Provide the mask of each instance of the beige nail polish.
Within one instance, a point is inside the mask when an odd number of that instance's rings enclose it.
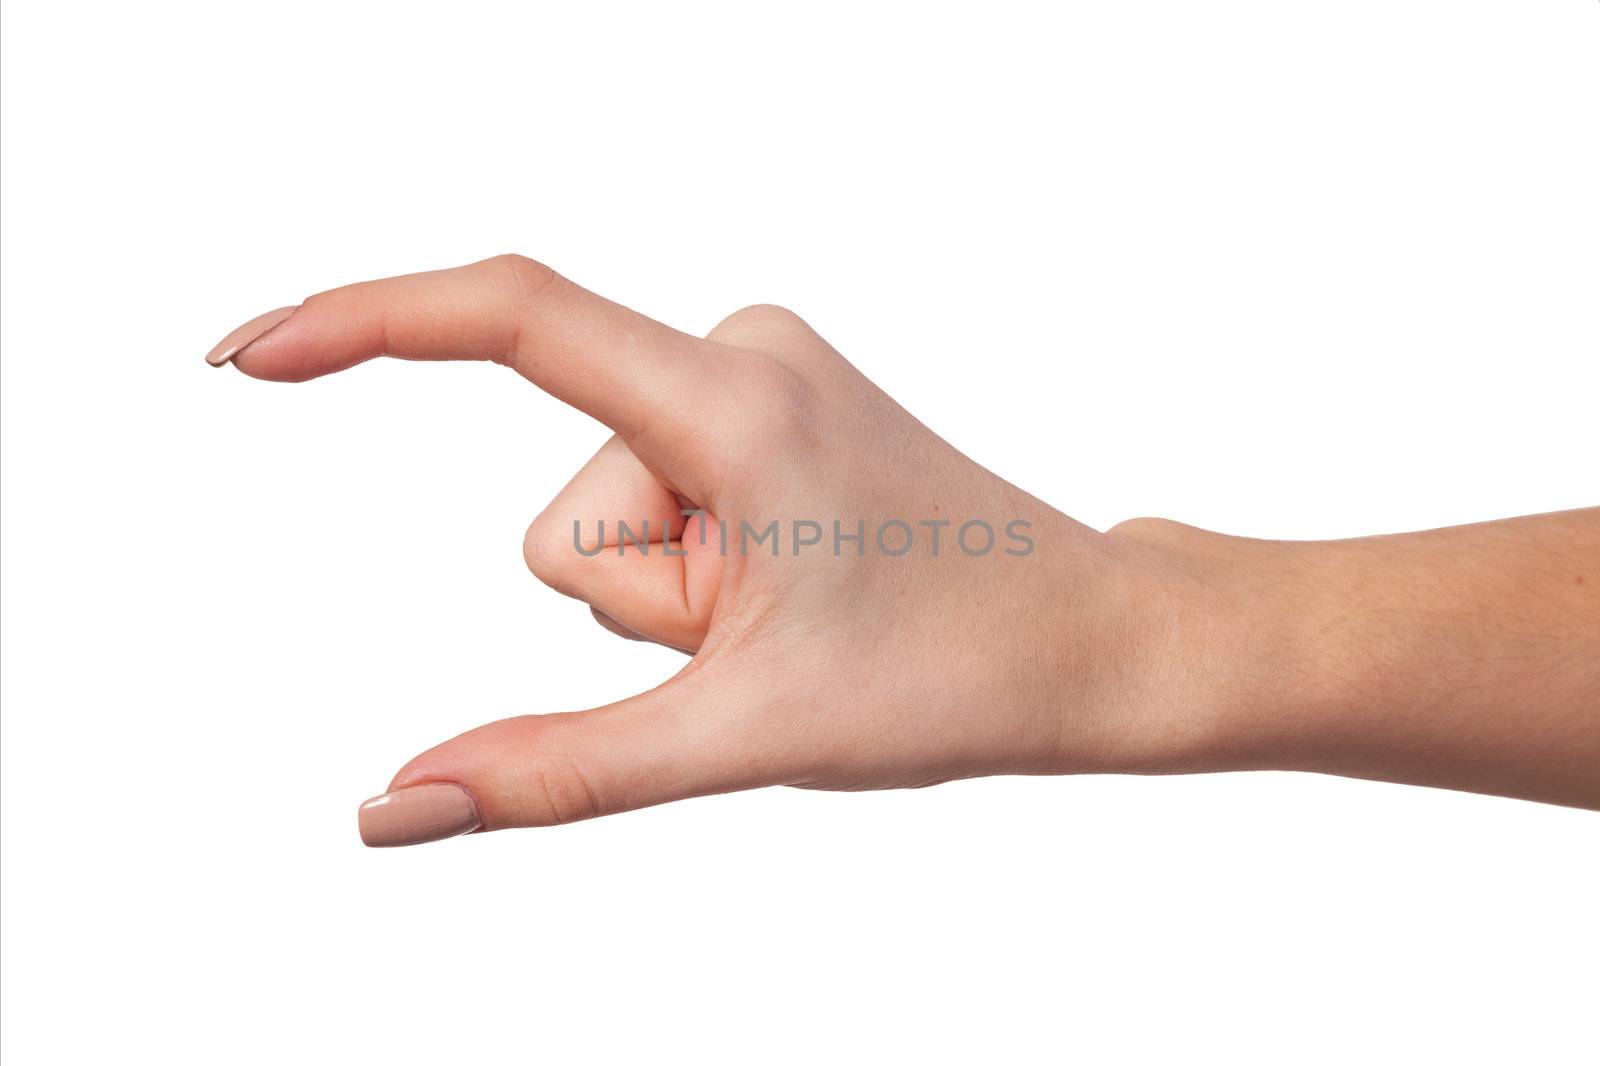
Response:
[[[247,347],[289,318],[298,306],[277,309],[256,317],[233,330],[207,354],[206,361],[212,366],[221,367],[235,357]]]
[[[365,801],[359,808],[359,831],[364,844],[370,847],[409,846],[458,836],[479,828],[481,821],[475,802],[461,786],[448,783],[430,783],[392,791]]]

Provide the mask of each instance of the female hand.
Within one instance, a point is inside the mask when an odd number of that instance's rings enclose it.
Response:
[[[1600,510],[1356,541],[1301,544],[1242,540],[1144,518],[1102,534],[1079,524],[969,461],[893,402],[794,314],[770,305],[742,309],[699,340],[607,301],[522,256],[502,256],[466,267],[347,286],[241,325],[207,357],[257,378],[301,382],[383,354],[421,360],[471,358],[498,361],[616,432],[528,530],[524,549],[532,572],[559,591],[588,602],[606,628],[692,653],[682,671],[654,690],[596,710],[517,717],[470,731],[416,757],[360,813],[361,836],[370,845],[413,844],[474,831],[552,825],[699,795],[780,784],[835,790],[912,787],[978,775],[1272,768],[1318,770],[1600,806],[1600,607],[1584,573],[1600,555]]]
[[[694,653],[680,673],[654,690],[597,710],[520,717],[481,727],[416,757],[361,814],[368,844],[414,843],[463,832],[561,823],[697,795],[779,784],[831,789],[901,788],[990,773],[1058,773],[1154,765],[1147,710],[1170,702],[1148,668],[1151,591],[1102,536],[976,466],[897,406],[794,314],[770,305],[742,309],[698,340],[597,297],[525,257],[505,256],[457,269],[342,287],[240,328],[209,357],[264,380],[303,381],[385,354],[410,359],[482,358],[503,364],[613,428],[615,434],[528,529],[524,552],[534,574],[559,591],[588,602],[606,627]],[[619,542],[619,520],[650,543]]]

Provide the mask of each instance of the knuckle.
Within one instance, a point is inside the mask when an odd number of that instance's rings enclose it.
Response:
[[[538,261],[518,253],[505,253],[485,261],[484,265],[502,277],[521,298],[528,298],[554,283],[559,276],[553,269]]]
[[[1190,528],[1178,522],[1162,518],[1141,516],[1123,520],[1106,531],[1108,537],[1139,543],[1166,543],[1182,537],[1185,531]]]
[[[530,827],[549,827],[594,818],[600,815],[602,807],[588,777],[574,759],[555,755],[538,757],[526,770],[526,785],[523,799],[526,819]]]
[[[751,427],[763,438],[774,439],[792,447],[818,435],[821,418],[821,399],[815,387],[804,375],[774,359],[760,365],[752,390],[756,401],[751,407],[756,423]]]
[[[319,315],[330,312],[340,314],[362,290],[362,286],[371,284],[369,281],[317,292],[301,301],[301,311],[310,310]]]
[[[779,305],[767,303],[759,303],[740,308],[724,318],[719,327],[762,326],[789,325],[803,322],[799,316],[791,310]]]
[[[711,340],[736,346],[767,344],[810,333],[809,326],[793,311],[774,304],[756,304],[739,309],[726,317],[713,328],[706,337]]]
[[[547,511],[534,520],[528,528],[523,541],[524,560],[531,573],[543,583],[559,592],[571,594],[570,572],[574,553],[569,550],[570,523],[563,523]]]

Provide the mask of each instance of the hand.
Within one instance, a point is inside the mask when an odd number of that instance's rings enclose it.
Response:
[[[593,295],[531,260],[509,255],[463,268],[348,286],[243,326],[212,354],[256,378],[295,382],[344,369],[382,353],[409,359],[482,358],[502,363],[616,431],[527,532],[527,564],[547,585],[589,603],[608,629],[694,653],[678,675],[646,694],[595,710],[520,717],[481,727],[416,757],[362,813],[368,844],[412,843],[467,831],[552,825],[687,797],[778,784],[838,790],[920,786],[974,775],[1112,770],[1158,763],[1175,736],[1143,719],[1170,701],[1144,662],[1158,588],[1135,572],[1107,540],[972,463],[904,411],[791,312],[763,305],[734,313],[700,341]],[[618,520],[650,543],[620,542]]]
[[[545,583],[587,602],[608,630],[692,653],[677,676],[641,696],[589,711],[519,717],[479,728],[417,756],[360,814],[369,845],[412,844],[473,831],[551,825],[689,797],[778,784],[838,790],[921,786],[981,774],[1295,769],[1460,788],[1600,807],[1600,509],[1403,535],[1314,544],[1223,537],[1159,519],[1136,519],[1103,534],[1079,524],[967,460],[882,393],[795,315],[775,307],[745,308],[698,340],[597,297],[529,259],[508,255],[463,268],[344,287],[246,323],[207,356],[258,378],[299,382],[376,357],[496,360],[616,431],[527,532],[527,562]]]

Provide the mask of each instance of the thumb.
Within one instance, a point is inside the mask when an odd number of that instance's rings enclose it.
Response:
[[[395,776],[388,792],[362,803],[358,821],[363,842],[372,847],[406,846],[479,831],[556,825],[681,799],[781,783],[783,776],[747,735],[752,716],[714,697],[716,687],[703,671],[693,671],[639,696],[612,705],[581,712],[516,717],[479,727],[419,755]]]

